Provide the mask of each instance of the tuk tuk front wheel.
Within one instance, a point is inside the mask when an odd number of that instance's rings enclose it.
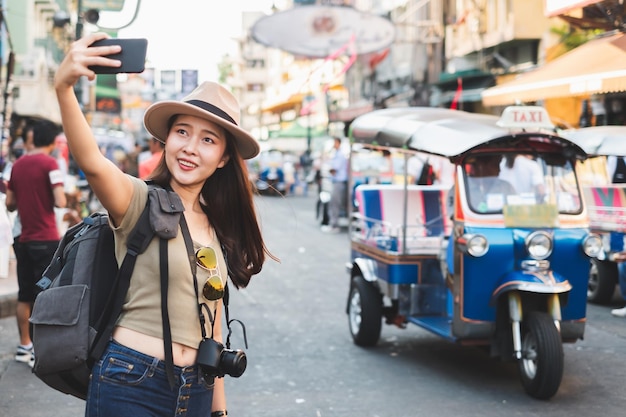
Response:
[[[382,296],[376,287],[367,281],[361,276],[357,275],[352,280],[348,302],[348,306],[349,328],[355,344],[360,346],[367,347],[376,345],[380,337],[382,325],[383,306],[382,301]]]
[[[522,384],[527,394],[538,399],[548,399],[555,395],[560,385],[563,373],[564,363],[564,357],[561,337],[550,315],[542,312],[527,312],[522,323],[522,357],[519,361],[519,367]]]

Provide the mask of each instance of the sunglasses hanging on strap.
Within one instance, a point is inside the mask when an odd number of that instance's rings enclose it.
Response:
[[[194,280],[194,287],[196,294],[196,298],[199,299],[199,288],[196,274],[197,266],[207,270],[210,274],[202,288],[203,297],[208,301],[216,301],[223,298],[225,312],[225,316],[228,332],[225,347],[230,350],[230,338],[232,334],[231,322],[238,322],[242,327],[245,348],[248,348],[247,338],[245,326],[239,319],[230,319],[229,312],[229,288],[227,282],[224,286],[220,277],[214,272],[217,268],[218,263],[216,253],[212,248],[206,247],[201,248],[194,252],[193,247],[193,242],[183,214],[180,221],[181,227]],[[198,307],[202,338],[203,340],[206,338],[205,317],[203,313],[204,308],[207,312],[211,326],[211,338],[213,338],[214,322],[216,317],[215,310],[212,315],[206,303],[199,303]],[[226,248],[222,245],[221,247],[229,275],[231,270],[229,269]]]

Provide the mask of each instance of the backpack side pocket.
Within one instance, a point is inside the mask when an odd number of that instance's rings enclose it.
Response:
[[[82,364],[87,360],[89,343],[89,288],[85,285],[70,285],[51,288],[39,294],[36,299],[30,321],[33,326],[33,342],[35,353],[35,364],[33,370],[38,376],[72,369]]]

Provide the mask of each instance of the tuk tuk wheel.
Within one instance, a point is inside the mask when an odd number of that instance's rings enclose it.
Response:
[[[618,280],[618,270],[616,262],[602,261],[596,259],[592,259],[591,262],[590,274],[588,283],[587,296],[587,301],[597,304],[606,305],[612,300]]]
[[[381,332],[383,311],[382,296],[376,287],[367,281],[362,276],[356,275],[351,282],[348,304],[349,328],[355,344],[360,346],[367,347],[376,345],[380,337]]]
[[[542,312],[527,312],[522,323],[522,357],[519,361],[519,367],[522,384],[527,394],[538,399],[548,399],[555,395],[560,385],[563,373],[564,363],[564,357],[561,337],[550,315]]]

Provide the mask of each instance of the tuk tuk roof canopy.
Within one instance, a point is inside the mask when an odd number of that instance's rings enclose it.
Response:
[[[585,157],[585,152],[577,145],[566,139],[559,137],[553,132],[540,131],[539,129],[525,130],[518,128],[514,130],[502,126],[501,118],[495,116],[441,108],[415,107],[376,110],[356,118],[351,126],[350,134],[351,140],[355,143],[410,149],[451,158],[461,155],[474,148],[493,142],[499,142],[522,136],[543,136],[543,142],[550,142],[569,149],[579,157]],[[535,106],[530,106],[530,110],[536,110]]]
[[[561,132],[561,136],[565,137],[578,145],[586,151],[589,155],[602,156],[626,156],[626,126],[616,125],[598,126],[566,130]]]

